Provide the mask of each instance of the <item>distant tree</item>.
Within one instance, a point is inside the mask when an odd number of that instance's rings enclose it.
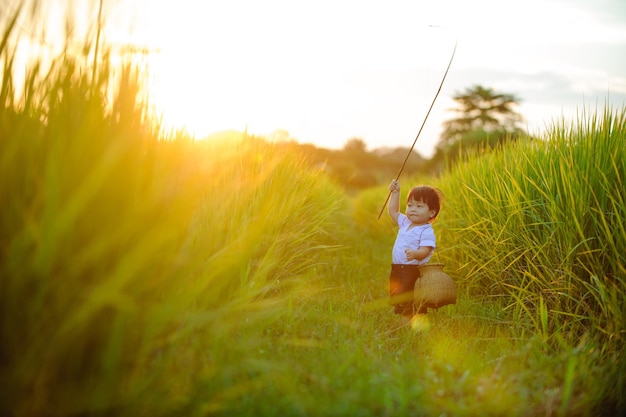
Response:
[[[375,154],[367,152],[366,147],[366,143],[361,138],[351,138],[345,143],[344,147],[340,152],[341,157],[347,160],[352,161],[359,171],[366,171],[375,170],[380,167],[380,159]]]
[[[500,143],[518,138],[523,131],[518,125],[524,118],[514,110],[519,103],[519,99],[511,94],[496,93],[493,89],[476,85],[453,97],[459,108],[450,109],[459,115],[455,118],[444,122],[444,129],[437,147],[439,153],[449,154],[461,147],[467,150],[481,146],[492,147]]]
[[[365,141],[359,138],[350,138],[344,145],[344,151],[354,153],[365,153],[367,145],[366,145]]]
[[[273,131],[269,138],[272,142],[277,143],[285,143],[293,140],[290,135],[289,132],[283,129],[278,129]]]

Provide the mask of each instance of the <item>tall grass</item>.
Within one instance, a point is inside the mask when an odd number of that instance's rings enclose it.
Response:
[[[449,197],[446,228],[452,232],[444,236],[445,258],[459,271],[470,294],[474,296],[504,296],[506,307],[527,334],[537,336],[548,348],[558,350],[563,346],[589,346],[600,351],[600,366],[606,373],[599,388],[598,398],[623,410],[625,383],[624,347],[626,340],[626,206],[626,110],[605,108],[602,112],[582,112],[577,120],[555,124],[542,140],[525,142],[474,159],[458,167],[443,179],[441,184]]]
[[[228,142],[194,142],[183,134],[162,132],[147,116],[147,104],[141,101],[142,69],[130,63],[112,67],[106,51],[94,61],[65,51],[48,66],[35,59],[29,66],[22,97],[16,97],[14,67],[17,40],[10,20],[0,42],[0,59],[4,67],[0,96],[0,194],[5,202],[0,219],[0,369],[0,414],[21,416],[60,415],[164,415],[183,407],[199,384],[233,378],[238,372],[260,372],[265,368],[259,363],[241,369],[242,352],[253,349],[265,325],[279,319],[297,285],[297,277],[322,259],[311,256],[313,249],[334,244],[325,233],[342,197],[318,172],[304,170],[301,158],[293,150],[276,148],[249,137],[231,137]],[[229,383],[222,383],[204,397],[204,403],[216,410],[229,398]],[[238,386],[240,395],[250,387]]]
[[[443,210],[434,226],[439,240],[435,259],[442,262],[459,287],[459,303],[430,313],[434,329],[422,335],[400,327],[387,302],[389,260],[395,229],[389,218],[376,219],[387,190],[382,186],[348,199],[320,172],[309,168],[289,145],[272,145],[258,138],[237,134],[198,143],[183,132],[163,132],[147,113],[141,89],[143,68],[131,64],[112,65],[106,47],[96,61],[65,52],[49,65],[36,61],[29,66],[23,97],[17,97],[13,68],[17,39],[9,20],[0,49],[4,71],[0,91],[0,195],[5,196],[0,223],[0,414],[12,416],[113,415],[117,416],[292,415],[432,415],[549,416],[614,414],[624,410],[624,236],[624,110],[585,114],[571,124],[556,125],[542,141],[515,145],[475,158],[439,179],[402,178],[404,192],[414,183],[432,182],[447,194]]]

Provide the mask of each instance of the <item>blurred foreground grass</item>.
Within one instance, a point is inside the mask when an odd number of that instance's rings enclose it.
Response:
[[[62,54],[46,68],[37,60],[28,69],[23,96],[18,98],[12,68],[15,56],[12,21],[8,21],[0,51],[4,68],[0,98],[0,192],[5,203],[0,218],[0,310],[0,385],[0,415],[144,415],[166,414],[186,400],[199,382],[238,371],[239,362],[224,362],[222,356],[251,350],[264,326],[280,317],[283,297],[296,289],[299,275],[317,261],[311,251],[333,244],[326,225],[340,200],[337,190],[315,172],[305,171],[300,157],[287,149],[278,153],[263,141],[235,136],[209,142],[196,142],[179,133],[162,132],[147,116],[147,104],[140,100],[141,68],[128,63],[112,68],[105,52],[94,71],[88,59]]]

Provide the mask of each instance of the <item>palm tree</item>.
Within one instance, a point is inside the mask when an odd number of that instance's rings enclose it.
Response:
[[[518,105],[520,100],[512,94],[496,93],[493,89],[475,85],[461,93],[457,93],[453,98],[460,107],[451,110],[459,114],[456,118],[444,122],[444,130],[441,136],[438,150],[447,153],[461,145],[466,149],[485,145],[491,147],[498,143],[519,137],[523,131],[518,125],[524,118],[513,109]]]

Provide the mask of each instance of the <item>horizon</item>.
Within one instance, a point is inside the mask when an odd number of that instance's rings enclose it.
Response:
[[[457,51],[449,72],[414,150],[430,158],[442,130],[441,124],[454,116],[447,110],[455,104],[451,97],[477,84],[521,99],[517,110],[524,118],[528,134],[539,135],[556,121],[573,119],[581,112],[609,106],[624,106],[626,97],[626,24],[626,4],[618,0],[480,1],[470,4],[457,0],[422,5],[406,0],[385,2],[319,1],[314,4],[277,0],[256,1],[238,0],[227,2],[182,0],[174,4],[160,0],[113,1],[103,3],[105,20],[104,40],[115,45],[132,45],[152,52],[142,57],[149,66],[148,94],[166,127],[186,130],[198,139],[223,130],[237,130],[268,137],[281,130],[297,141],[331,149],[341,149],[352,137],[364,140],[368,149],[411,146],[441,82],[456,41]],[[65,4],[59,0],[36,3],[51,24],[44,27],[52,39],[63,32],[61,15]],[[97,19],[97,10],[81,2],[72,4],[71,13]],[[78,19],[80,25],[90,19]]]

